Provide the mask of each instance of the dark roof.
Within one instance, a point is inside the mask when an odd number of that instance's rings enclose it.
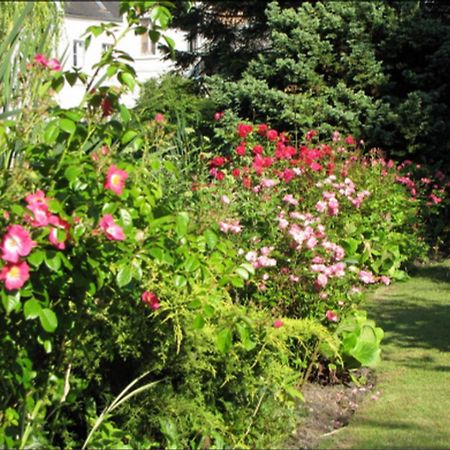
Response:
[[[122,18],[119,12],[120,2],[118,1],[110,1],[90,0],[88,1],[68,1],[64,2],[64,9],[67,16],[77,17],[87,19],[96,19],[104,21],[121,21]]]

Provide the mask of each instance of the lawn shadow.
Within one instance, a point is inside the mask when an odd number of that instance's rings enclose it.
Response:
[[[430,349],[436,349],[443,352],[450,352],[450,292],[447,299],[442,293],[447,289],[450,291],[450,267],[448,263],[426,267],[417,267],[414,277],[416,284],[412,284],[390,288],[379,291],[379,295],[375,294],[374,300],[367,305],[371,316],[375,318],[378,324],[385,330],[386,334],[383,341],[385,345],[394,344],[405,348]],[[424,278],[423,283],[417,283],[418,278]]]
[[[448,289],[450,289],[450,266],[442,264],[438,265],[426,266],[414,266],[411,270],[410,275],[416,277],[421,278],[425,278],[437,282],[448,283]]]
[[[390,296],[389,299],[381,300],[372,314],[379,326],[383,328],[386,334],[383,341],[385,345],[393,343],[402,347],[419,348],[428,349],[433,348],[445,352],[450,352],[450,304],[444,305],[437,303],[426,302],[413,304],[404,302],[397,296]]]

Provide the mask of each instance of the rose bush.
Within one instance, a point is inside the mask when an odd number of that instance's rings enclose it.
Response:
[[[256,304],[280,317],[313,318],[334,329],[343,318],[354,313],[362,298],[363,288],[379,283],[387,284],[406,277],[405,268],[417,258],[425,257],[427,248],[424,238],[423,222],[417,216],[420,204],[402,185],[399,167],[392,160],[386,161],[378,150],[365,155],[353,136],[341,136],[337,131],[324,143],[314,130],[307,132],[301,142],[264,124],[256,125],[234,121],[231,115],[222,118],[217,131],[218,136],[235,136],[222,145],[220,154],[211,153],[207,163],[208,182],[194,186],[199,216],[204,226],[214,226],[236,244],[243,261],[256,271],[256,277],[236,284],[236,295],[243,304]],[[374,334],[374,343],[378,353],[379,340]]]
[[[111,50],[105,52],[92,79],[81,73],[65,72],[47,55],[37,55],[27,75],[43,81],[36,108],[23,113],[28,123],[9,118],[1,123],[1,155],[11,155],[2,172],[0,203],[0,293],[2,309],[0,316],[0,339],[3,358],[0,364],[0,444],[6,448],[44,447],[48,448],[113,447],[273,445],[294,427],[293,405],[301,395],[296,388],[305,375],[314,349],[309,343],[326,342],[335,354],[339,343],[323,325],[312,319],[285,318],[282,322],[269,311],[260,311],[236,301],[232,290],[253,274],[253,267],[242,260],[235,245],[214,227],[198,224],[175,196],[166,195],[161,180],[178,175],[173,163],[159,159],[157,140],[148,140],[151,134],[164,141],[160,123],[143,125],[135,114],[120,103],[120,95],[135,86],[134,73],[125,54]],[[66,82],[73,84],[77,80],[86,86],[86,95],[79,107],[61,110],[51,97]],[[128,2],[132,29],[139,21],[141,2]],[[106,87],[96,78],[103,69],[109,78],[116,75],[121,87]],[[90,29],[87,39],[112,30],[104,26]]]

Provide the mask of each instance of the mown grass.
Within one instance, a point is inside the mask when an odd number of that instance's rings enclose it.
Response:
[[[351,448],[355,449],[412,448],[425,449],[450,448],[450,259],[442,263],[416,269],[410,280],[377,290],[368,301],[368,311],[386,332],[383,350],[383,360],[377,369],[377,386],[375,390],[380,392],[379,399],[366,398],[347,428],[321,441],[320,448]]]

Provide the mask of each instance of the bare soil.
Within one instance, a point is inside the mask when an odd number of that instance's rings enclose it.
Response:
[[[363,385],[352,381],[343,383],[327,384],[312,382],[307,383],[303,390],[305,401],[300,410],[301,417],[298,429],[295,433],[282,447],[288,449],[314,449],[318,447],[319,442],[322,437],[339,432],[343,427],[347,426],[351,418],[365,397],[370,397],[370,401],[374,401],[378,398],[379,392],[375,392],[375,376],[373,372],[364,368],[358,375],[366,380]]]

